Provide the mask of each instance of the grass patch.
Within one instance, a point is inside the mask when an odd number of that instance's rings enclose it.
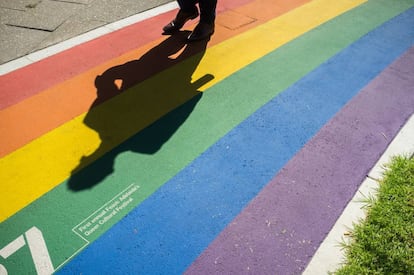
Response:
[[[365,220],[355,226],[351,236],[351,241],[347,246],[345,243],[346,258],[345,265],[334,273],[338,275],[347,274],[414,274],[414,158],[400,157],[396,157],[390,164],[379,187],[378,194],[376,199],[369,199],[367,207],[367,216]]]

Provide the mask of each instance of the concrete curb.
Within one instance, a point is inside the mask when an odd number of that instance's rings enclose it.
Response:
[[[382,175],[387,163],[389,163],[394,156],[403,155],[412,156],[414,153],[414,143],[409,141],[414,140],[414,115],[412,115],[403,128],[399,132],[381,157],[369,173],[363,182],[355,195],[349,203],[327,236],[314,255],[308,266],[303,273],[305,275],[327,274],[334,271],[340,267],[344,259],[344,252],[340,243],[346,242],[350,240],[347,236],[349,231],[352,230],[354,224],[366,217],[364,209],[364,204],[363,200],[368,197],[375,196],[378,185],[378,180],[382,178]]]
[[[166,4],[126,18],[106,25],[72,38],[38,51],[29,54],[0,65],[0,76],[11,72],[29,65],[33,63],[81,44],[92,40],[128,26],[172,10],[178,8],[177,2],[172,2],[167,4]]]

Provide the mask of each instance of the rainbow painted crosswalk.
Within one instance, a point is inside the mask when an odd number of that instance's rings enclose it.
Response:
[[[55,272],[65,274],[244,274],[300,274],[370,169],[414,110],[414,0],[354,0],[272,1],[268,0],[219,0],[216,32],[209,42],[185,43],[186,30],[170,37],[161,36],[158,31],[177,11],[167,12],[70,49],[0,77],[0,129],[2,133],[0,147],[0,178],[2,194],[0,202],[0,274],[49,274]]]

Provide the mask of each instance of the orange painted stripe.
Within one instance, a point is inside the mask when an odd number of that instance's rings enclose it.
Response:
[[[15,71],[9,73],[0,77],[0,85],[1,89],[0,98],[0,110],[19,102],[59,83],[67,80],[96,66],[130,51],[140,47],[160,37],[162,26],[171,20],[175,15],[177,11],[171,11],[137,23],[67,50]],[[226,0],[218,2],[217,13],[221,13],[227,10],[236,8],[246,4],[254,0]]]
[[[50,88],[6,109],[0,111],[0,131],[8,134],[2,135],[0,144],[0,157],[4,156],[62,124],[85,112],[89,109],[96,97],[95,78],[109,68],[137,59],[160,43],[166,37],[162,37],[137,49],[100,65],[73,78]],[[209,44],[210,47],[229,38],[261,24],[309,1],[305,0],[287,1],[257,0],[232,10],[228,9],[218,15],[217,20],[216,32]],[[134,79],[134,85],[160,70],[164,68],[147,68],[141,72],[135,72],[138,77]],[[142,31],[138,23],[136,33]],[[259,12],[264,6],[267,12]],[[167,67],[177,63],[172,61]],[[123,39],[130,39],[129,36]]]

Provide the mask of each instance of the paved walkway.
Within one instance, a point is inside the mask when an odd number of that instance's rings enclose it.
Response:
[[[112,23],[172,1],[170,0],[147,0],[143,1],[131,0],[114,1],[102,0],[70,0],[66,1],[56,0],[0,0],[0,35],[1,41],[0,50],[0,64],[4,63],[37,51],[79,35],[102,26]]]
[[[189,22],[182,31],[170,37],[160,35],[160,30],[175,14],[175,2],[155,8],[78,36],[94,26],[77,24],[73,33],[62,38],[62,42],[32,53],[39,45],[8,55],[0,66],[0,124],[1,138],[0,180],[3,194],[0,203],[0,274],[38,273],[87,274],[213,274],[301,274],[308,266],[307,275],[328,271],[318,268],[328,235],[372,168],[414,112],[414,1],[358,0],[302,0],[288,1],[260,0],[221,0],[218,5],[216,31],[210,41],[185,44],[185,38],[196,22]],[[33,12],[42,5],[68,5],[65,14],[86,14],[99,6],[97,1],[83,1],[77,4],[54,1],[19,4]],[[8,30],[22,25],[2,22]],[[2,12],[12,3],[2,0]],[[59,29],[50,27],[50,36]],[[122,17],[140,11],[133,9]],[[24,27],[39,31],[40,27]]]

